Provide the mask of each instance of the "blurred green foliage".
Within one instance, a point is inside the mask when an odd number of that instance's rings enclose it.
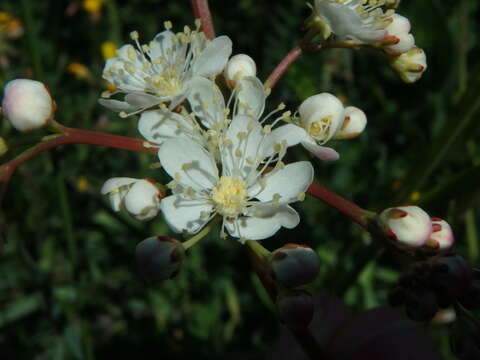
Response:
[[[215,232],[189,251],[179,277],[152,288],[138,278],[133,261],[134,246],[145,237],[169,233],[161,219],[142,224],[122,213],[114,213],[98,192],[104,180],[114,176],[153,177],[160,181],[168,180],[160,171],[149,168],[152,156],[111,149],[73,144],[45,153],[20,168],[10,184],[1,215],[7,226],[5,246],[0,252],[0,358],[5,359],[126,359],[151,356],[167,359],[192,357],[214,359],[264,359],[280,329],[271,302],[251,268],[243,246],[231,239],[221,240]],[[439,0],[403,1],[398,12],[410,18],[417,44],[427,52],[429,68],[418,83],[406,86],[396,77],[381,54],[367,51],[331,50],[304,56],[290,68],[269,99],[271,109],[283,101],[293,110],[308,96],[327,90],[366,111],[369,122],[366,132],[357,140],[335,144],[342,157],[337,163],[314,162],[317,181],[368,209],[379,210],[390,205],[415,201],[409,195],[420,192],[419,203],[432,215],[447,218],[455,230],[458,251],[478,267],[479,255],[477,232],[478,210],[477,201],[480,152],[476,142],[479,134],[480,83],[478,2],[474,0],[444,1]],[[83,10],[81,1],[2,0],[0,10],[22,20],[24,34],[15,38],[0,37],[0,88],[11,78],[30,77],[47,82],[58,105],[57,120],[66,125],[138,137],[135,119],[123,119],[98,105],[97,100],[105,85],[100,78],[103,65],[101,43],[111,40],[117,47],[129,41],[129,32],[137,29],[146,42],[162,29],[164,20],[172,20],[176,31],[194,23],[188,1],[146,0],[107,0],[96,15]],[[365,232],[332,209],[312,198],[297,206],[303,218],[297,230],[283,230],[263,244],[272,250],[288,242],[306,243],[318,251],[322,265],[321,275],[310,288],[329,292],[343,298],[351,306],[364,309],[386,304],[386,294],[402,269],[403,260],[377,250]],[[210,1],[217,32],[232,37],[235,53],[247,53],[257,61],[260,78],[265,79],[274,66],[301,37],[300,27],[309,12],[303,1],[243,0],[227,2]],[[0,131],[13,149],[1,162],[39,140],[44,133],[18,134],[3,120]],[[430,331],[446,358],[451,358],[446,327],[432,326]],[[88,67],[90,80],[74,77],[66,68],[75,61]],[[291,159],[307,156],[300,150],[289,155]]]

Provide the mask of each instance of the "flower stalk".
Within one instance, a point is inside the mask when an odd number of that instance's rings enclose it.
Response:
[[[45,137],[43,141],[25,151],[10,161],[0,166],[0,204],[6,189],[6,187],[11,177],[19,166],[39,154],[45,151],[58,146],[69,144],[86,144],[110,147],[132,151],[141,152],[147,152],[153,154],[157,152],[156,148],[148,147],[149,143],[141,139],[138,139],[94,131],[71,128],[56,124],[56,128],[59,133]]]
[[[307,193],[339,211],[364,228],[368,230],[369,228],[369,219],[375,218],[376,214],[362,208],[323,186],[317,183],[312,183],[308,189]]]
[[[201,21],[201,28],[204,33],[209,40],[215,38],[215,32],[213,23],[208,3],[208,0],[191,0],[190,2],[195,18],[200,19]]]

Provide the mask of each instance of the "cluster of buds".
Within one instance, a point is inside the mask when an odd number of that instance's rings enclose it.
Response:
[[[406,274],[400,278],[398,286],[391,292],[389,300],[392,306],[405,306],[407,316],[414,321],[429,321],[442,309],[450,308],[458,302],[465,307],[472,309],[478,309],[480,305],[480,278],[478,272],[470,267],[460,255],[448,254],[444,256],[433,257],[427,261],[415,263]]]
[[[342,42],[348,42],[352,47],[360,45],[373,47],[383,50],[390,58],[390,65],[399,75],[402,80],[407,83],[412,83],[418,80],[426,69],[426,58],[423,50],[415,46],[415,40],[411,32],[411,25],[409,19],[396,13],[393,9],[399,6],[399,1],[355,0],[315,0],[312,10],[312,14],[305,23],[305,27],[308,31],[307,38],[319,37],[321,41],[333,39]],[[390,8],[382,11],[382,7]]]
[[[448,249],[454,244],[454,238],[452,230],[449,224],[444,220],[435,217],[431,218],[421,207],[408,205],[404,206],[388,208],[381,212],[378,217],[378,223],[381,230],[394,244],[394,245],[403,249],[419,248],[430,251],[443,251]]]
[[[272,279],[276,282],[279,292],[276,300],[277,310],[281,321],[291,329],[303,329],[307,327],[313,318],[314,310],[313,298],[307,291],[297,288],[300,286],[309,284],[317,277],[320,267],[318,256],[313,249],[305,245],[292,244],[290,243],[272,252],[269,258],[270,272]]]

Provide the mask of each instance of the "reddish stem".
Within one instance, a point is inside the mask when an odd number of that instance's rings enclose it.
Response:
[[[204,33],[208,39],[213,39],[215,36],[215,32],[210,11],[209,9],[208,0],[190,0],[191,5],[195,18],[201,20],[201,28]]]
[[[316,183],[312,183],[307,191],[307,193],[319,199],[334,208],[341,212],[355,222],[361,226],[367,229],[368,224],[367,220],[372,214],[350,201],[344,198],[323,186]]]
[[[283,58],[275,68],[267,79],[264,84],[266,88],[273,88],[280,79],[284,74],[289,67],[302,55],[304,51],[300,45],[296,45],[295,47],[291,49],[287,55]]]
[[[62,134],[44,141],[29,149],[10,161],[0,166],[0,205],[7,185],[11,177],[19,166],[40,153],[55,147],[68,144],[87,144],[111,147],[133,151],[142,152],[148,152],[153,154],[157,152],[157,148],[144,147],[149,143],[143,140],[93,131],[70,128],[59,125]]]

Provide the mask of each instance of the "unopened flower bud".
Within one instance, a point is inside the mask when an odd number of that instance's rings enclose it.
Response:
[[[393,57],[390,62],[390,64],[404,82],[409,83],[413,83],[419,80],[425,70],[427,69],[426,56],[423,50],[417,47],[413,47],[409,51],[398,56]]]
[[[2,104],[2,109],[4,117],[18,130],[24,132],[45,126],[52,117],[55,107],[49,92],[42,82],[26,79],[16,79],[8,82],[4,89],[4,96]]]
[[[137,245],[135,250],[136,260],[140,274],[147,281],[153,283],[158,283],[162,281],[176,276],[179,271],[181,263],[185,257],[185,252],[181,243],[176,239],[166,236],[162,236],[160,237],[151,237],[142,241]]]
[[[395,36],[399,40],[397,44],[386,45],[385,48],[393,51],[400,54],[404,53],[410,50],[415,45],[415,40],[412,34],[410,34],[411,26],[409,20],[405,17],[396,13],[391,16],[392,21],[386,28],[388,34]]]
[[[237,81],[245,77],[256,76],[256,70],[257,72],[255,61],[249,56],[245,54],[239,54],[230,58],[230,60],[228,61],[224,70],[224,75],[228,86],[233,89],[236,85]]]
[[[124,177],[120,177],[107,180],[102,187],[101,192],[104,196],[108,194],[111,205],[114,211],[119,211],[123,204],[126,210],[136,218],[142,221],[148,221],[158,214],[160,207],[160,201],[163,195],[157,187],[149,179],[139,179]]]
[[[272,252],[270,259],[270,265],[273,277],[278,282],[287,287],[295,287],[311,283],[318,274],[320,266],[318,256],[314,250],[307,246],[294,244],[288,244]]]
[[[155,217],[158,213],[160,208],[159,205],[162,195],[158,188],[148,180],[140,180],[133,184],[126,195],[124,201],[126,210],[136,218],[142,221],[146,221]]]
[[[383,228],[386,235],[393,240],[402,245],[409,247],[420,247],[428,240],[432,232],[432,224],[429,215],[419,207],[415,206],[401,206],[385,209],[379,216],[379,223]]]
[[[279,295],[276,302],[278,314],[281,321],[283,323],[289,328],[293,330],[302,330],[307,328],[311,321],[314,314],[314,304],[311,294],[303,290],[289,290]]]
[[[454,241],[454,237],[453,232],[450,226],[446,221],[439,218],[432,218],[432,233],[430,237],[427,241],[425,245],[429,248],[436,250],[444,250],[449,249],[453,245]]]
[[[334,137],[336,139],[350,139],[354,138],[358,136],[362,133],[365,128],[367,123],[367,119],[365,114],[362,110],[358,108],[353,106],[345,107],[345,117],[342,125],[339,131]]]
[[[345,110],[340,100],[332,94],[326,93],[321,93],[310,97],[303,101],[299,108],[299,112],[302,124],[304,128],[310,136],[321,144],[323,144],[332,138],[339,130],[343,122],[345,115]]]

